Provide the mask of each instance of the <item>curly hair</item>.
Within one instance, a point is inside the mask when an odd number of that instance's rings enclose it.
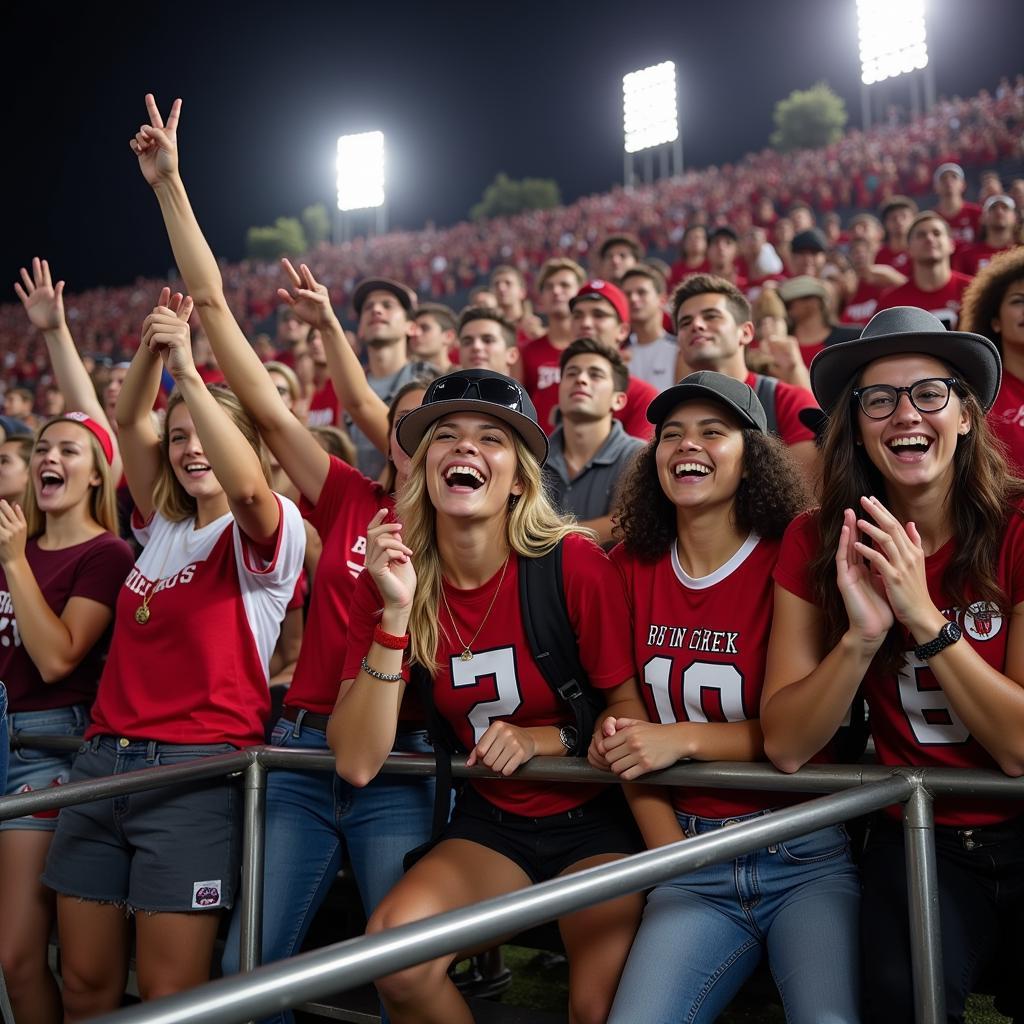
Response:
[[[1002,351],[1001,334],[992,326],[999,313],[1000,306],[1008,288],[1013,284],[1024,279],[1024,247],[1018,247],[998,255],[976,275],[963,296],[959,325],[959,329],[991,338]]]
[[[736,527],[743,532],[753,531],[767,539],[780,538],[794,517],[809,506],[809,498],[800,475],[785,445],[776,438],[753,429],[743,429],[743,477],[736,492],[731,513]],[[655,455],[660,440],[657,436],[636,456],[618,491],[616,539],[621,539],[628,553],[646,561],[655,561],[664,555],[677,538],[676,507],[664,492],[658,474]]]

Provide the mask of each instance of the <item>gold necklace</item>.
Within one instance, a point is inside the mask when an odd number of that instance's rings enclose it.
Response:
[[[442,599],[453,627],[458,643],[463,649],[460,655],[461,661],[470,661],[474,657],[471,647],[480,634],[494,606],[503,581],[511,553],[510,551],[504,562],[499,580],[492,599],[478,628],[469,643],[465,643],[459,633],[453,614],[447,601],[442,581]]]
[[[158,574],[158,578],[154,580],[144,596],[141,604],[135,609],[134,616],[136,622],[141,625],[145,625],[151,619],[151,614],[149,606],[151,599],[155,592],[159,583],[164,582],[165,578],[161,577],[171,550],[170,544],[164,555]]]

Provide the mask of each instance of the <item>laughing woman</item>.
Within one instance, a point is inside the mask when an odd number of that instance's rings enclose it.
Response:
[[[830,417],[824,438],[822,506],[794,522],[785,536],[776,571],[775,609],[761,716],[767,754],[782,771],[794,771],[830,742],[858,690],[864,687],[878,759],[885,765],[986,769],[1024,775],[1024,491],[993,442],[985,417],[1000,388],[1000,360],[996,347],[982,335],[947,331],[937,318],[917,308],[899,307],[877,313],[857,340],[827,348],[810,366],[815,398]],[[961,1021],[967,996],[999,944],[1001,924],[1017,935],[1024,898],[1024,819],[1013,801],[940,799],[934,804],[947,1020]],[[914,1020],[904,843],[898,807],[877,816],[870,829],[862,866],[864,889],[861,919],[866,1021]]]
[[[629,645],[619,627],[626,613],[621,586],[610,563],[597,545],[558,518],[542,493],[540,471],[548,446],[529,398],[517,382],[488,370],[462,370],[432,382],[420,408],[409,413],[398,426],[398,443],[413,456],[409,479],[396,507],[402,526],[377,514],[368,533],[367,571],[356,592],[344,677],[353,681],[333,742],[339,773],[362,785],[377,774],[392,745],[404,690],[403,651],[431,678],[431,699],[469,753],[468,764],[480,763],[507,776],[536,755],[563,756],[576,745],[569,707],[554,694],[533,660],[521,619],[518,581],[522,561],[562,545],[565,599],[585,670],[613,705],[638,706]],[[373,933],[621,857],[636,850],[637,838],[617,794],[594,786],[475,780],[459,796],[454,815],[440,839],[384,899],[368,925]],[[604,1021],[637,923],[641,899],[630,896],[583,910],[559,921],[570,962],[570,1010],[575,1023]],[[447,973],[453,955],[378,980],[378,989],[393,1021],[463,1023],[473,1019]]]
[[[192,360],[188,319],[192,303],[165,291],[144,325],[143,337],[119,396],[117,415],[126,475],[137,510],[132,524],[143,551],[118,596],[118,618],[85,743],[75,760],[72,781],[103,777],[153,765],[176,764],[262,742],[268,706],[267,665],[302,562],[305,535],[296,506],[272,491],[258,434],[230,390],[204,384]],[[114,1010],[120,1004],[127,972],[130,910],[135,913],[135,952],[140,995],[153,999],[207,980],[221,909],[232,906],[239,863],[239,807],[233,783],[218,779],[76,806],[63,811],[43,879],[57,893],[66,1020],[78,1020]],[[150,413],[158,393],[162,365],[175,380],[162,439],[155,433]]]

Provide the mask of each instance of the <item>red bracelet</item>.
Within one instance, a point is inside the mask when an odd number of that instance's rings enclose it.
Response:
[[[410,642],[410,638],[408,633],[401,636],[397,636],[384,631],[379,623],[374,628],[373,640],[378,644],[383,647],[394,650],[406,650],[409,646]]]

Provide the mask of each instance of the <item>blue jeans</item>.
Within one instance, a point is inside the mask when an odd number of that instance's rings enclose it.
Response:
[[[6,793],[7,776],[10,747],[7,737],[7,693],[4,684],[0,681],[0,796]]]
[[[846,1024],[859,1021],[858,925],[860,889],[844,829],[835,826],[759,850],[731,861],[698,869],[656,887],[648,896],[642,924],[631,949],[609,1019],[609,1024],[707,1024],[716,1020],[766,953],[790,1024]],[[723,821],[679,814],[680,822],[689,837],[722,828]]]
[[[298,954],[315,914],[324,901],[340,867],[343,848],[347,849],[367,917],[403,874],[403,855],[430,838],[434,791],[434,777],[380,775],[363,790],[350,785],[333,773],[273,770],[268,774],[265,855],[262,960],[267,963]],[[325,733],[281,719],[272,731],[272,745],[293,749],[328,750]],[[223,970],[226,975],[239,971],[240,919],[236,912],[231,923],[223,959]],[[397,736],[394,749],[401,752],[428,753],[432,750],[423,731]],[[292,1020],[291,1010],[272,1020]]]

